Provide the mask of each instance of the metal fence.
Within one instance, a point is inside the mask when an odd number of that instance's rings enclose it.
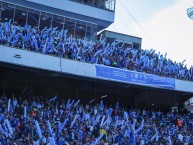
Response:
[[[31,27],[35,27],[39,30],[40,30],[47,26],[48,27],[58,27],[58,29],[68,29],[68,34],[71,35],[76,38],[84,38],[84,37],[90,40],[96,41],[96,38],[98,26],[99,25],[91,23],[71,18],[43,11],[39,11],[39,10],[21,6],[9,3],[4,2],[0,2],[0,22],[6,22],[10,20],[13,25],[23,26],[26,24],[33,26]]]
[[[115,4],[116,0],[71,0],[69,1],[73,1],[88,5],[99,8],[106,10],[115,11]]]

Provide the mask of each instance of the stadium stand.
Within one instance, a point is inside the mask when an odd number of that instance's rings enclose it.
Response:
[[[109,66],[131,70],[140,72],[144,72],[152,74],[156,74],[162,76],[191,81],[193,80],[193,66],[189,70],[185,64],[185,61],[178,63],[166,58],[167,57],[167,53],[164,55],[157,53],[152,48],[151,50],[133,49],[124,46],[124,43],[119,42],[113,42],[112,44],[106,43],[101,37],[97,43],[90,41],[86,39],[76,39],[71,36],[73,35],[68,36],[68,29],[59,29],[56,27],[46,27],[41,30],[34,28],[29,25],[25,24],[24,27],[17,26],[11,25],[11,18],[9,22],[1,23],[0,28],[0,44],[5,45],[11,47],[15,47],[28,50],[39,52],[41,53],[54,55],[65,58],[92,63],[101,64]]]
[[[66,101],[60,98],[56,95],[49,99],[46,97],[20,97],[18,98],[13,95],[7,95],[3,93],[0,98],[0,144],[5,145],[37,145],[41,144],[50,145],[93,145],[134,145],[157,144],[161,145],[182,144],[193,144],[193,136],[192,131],[193,123],[192,116],[186,109],[182,112],[173,111],[163,112],[164,111],[148,108],[124,108],[118,103],[109,106],[103,103],[102,98],[99,102],[94,99],[82,105],[80,100],[70,100],[70,98]],[[106,97],[104,96],[100,98]]]
[[[141,49],[141,40],[138,46],[129,44],[125,41],[118,41],[114,38],[107,41],[101,34],[96,41],[96,33],[107,27],[114,22],[115,0],[70,0],[62,1],[58,0],[54,1],[50,0],[4,0],[0,2],[0,43],[1,57],[0,64],[0,92],[4,92],[0,97],[0,145],[170,145],[193,144],[193,115],[184,106],[183,102],[192,97],[192,82],[186,81],[193,81],[193,66],[188,69],[184,62],[175,62],[167,58],[167,52],[165,55],[158,53],[154,50],[145,50]],[[126,79],[131,78],[131,81],[102,79],[97,74],[97,66],[119,71],[115,71],[115,75],[120,72],[120,76],[127,76],[121,72],[128,69],[130,74]],[[146,79],[146,75],[155,74],[150,76],[154,80]],[[50,67],[41,67],[51,63]],[[35,61],[34,66],[28,63]],[[54,96],[50,97],[54,92],[58,93]],[[147,81],[140,84],[140,76],[142,81]],[[166,83],[161,84],[169,79],[172,79]],[[32,59],[29,55],[39,59]],[[10,50],[19,52],[10,53]],[[39,62],[42,65],[35,67]],[[60,66],[56,69],[52,66]],[[40,60],[45,60],[42,64]],[[192,107],[189,102],[188,107]],[[5,61],[4,58],[10,58]],[[106,71],[103,68],[101,72]],[[69,69],[68,67],[77,69]],[[85,72],[88,72],[87,77]],[[155,75],[164,76],[159,77]]]

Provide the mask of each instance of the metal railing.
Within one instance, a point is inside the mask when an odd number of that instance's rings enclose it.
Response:
[[[69,0],[72,1],[80,3],[91,6],[98,8],[100,8],[106,10],[115,11],[115,4],[116,0]]]

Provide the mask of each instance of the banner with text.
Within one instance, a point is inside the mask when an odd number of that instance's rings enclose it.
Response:
[[[175,89],[175,79],[173,78],[168,78],[155,75],[151,74],[142,73],[128,70],[115,68],[101,65],[95,65],[96,69],[96,76],[102,78],[110,80],[118,81],[135,84],[146,85],[154,87],[158,87],[165,88]]]

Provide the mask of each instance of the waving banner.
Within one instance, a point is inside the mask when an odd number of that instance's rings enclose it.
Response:
[[[132,71],[121,69],[111,67],[100,65],[95,65],[96,69],[96,75],[97,77],[109,80],[115,81],[119,81],[127,83],[137,84],[142,85],[154,87],[167,88],[171,89],[175,89],[175,80],[174,78],[170,78],[158,76],[156,75],[143,73]]]

